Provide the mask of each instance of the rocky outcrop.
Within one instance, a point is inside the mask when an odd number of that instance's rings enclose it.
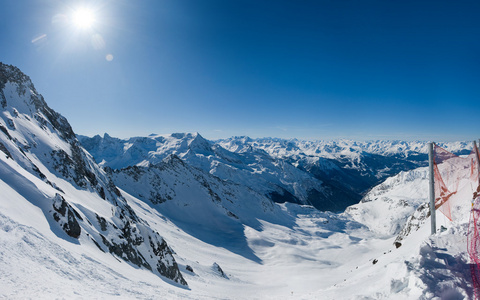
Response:
[[[228,277],[219,265],[215,262],[214,262],[212,266],[213,271],[218,275],[226,279],[230,279]]]
[[[267,215],[273,215],[276,207],[270,199],[246,187],[219,178],[202,170],[190,166],[176,155],[170,155],[160,163],[146,167],[134,166],[112,171],[112,177],[122,190],[152,205],[164,214],[176,207],[182,207],[182,211],[186,217],[188,210],[193,215],[203,219],[202,212],[208,212],[219,211],[221,216],[243,221],[257,217],[263,218]]]
[[[403,240],[411,233],[418,230],[427,220],[430,216],[430,211],[428,203],[424,203],[418,207],[414,213],[409,217],[405,225],[395,239],[394,244],[397,248],[401,246]]]
[[[70,236],[74,238],[78,238],[81,233],[81,228],[76,218],[83,220],[79,213],[69,205],[61,195],[57,193],[53,200],[53,212],[52,212],[54,220],[58,222],[62,229]]]

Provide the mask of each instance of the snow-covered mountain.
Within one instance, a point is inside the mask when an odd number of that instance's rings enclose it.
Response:
[[[348,206],[359,202],[368,190],[388,177],[427,164],[427,142],[378,141],[374,142],[334,141],[304,141],[267,138],[263,139],[253,139],[246,137],[234,137],[226,140],[208,141],[197,133],[177,133],[169,135],[154,135],[124,139],[113,138],[106,134],[102,137],[98,136],[91,138],[79,135],[80,142],[92,155],[99,164],[115,169],[119,169],[132,166],[141,166],[145,167],[159,163],[169,155],[175,155],[190,165],[214,176],[249,188],[279,203],[288,202],[312,205],[321,210],[342,211]],[[468,142],[444,143],[445,148],[458,153],[467,151]]]
[[[353,161],[358,158],[360,154],[365,153],[389,156],[394,155],[398,155],[404,158],[421,154],[428,154],[427,142],[421,141],[387,141],[383,140],[371,141],[335,140],[323,141],[321,140],[313,141],[293,139],[288,140],[276,138],[262,138],[254,139],[243,136],[215,141],[221,146],[234,152],[240,151],[246,147],[252,147],[261,149],[275,157],[283,158],[287,157],[304,156],[319,157],[335,159],[343,157],[349,157]],[[438,143],[438,145],[453,153],[466,154],[472,149],[466,150],[471,146],[469,142],[451,142],[449,143]]]
[[[156,208],[169,219],[189,223],[193,226],[202,226],[203,230],[212,232],[232,226],[240,226],[247,225],[255,228],[259,227],[259,219],[274,222],[281,222],[284,215],[280,209],[268,198],[242,185],[222,180],[217,177],[187,164],[176,155],[170,155],[159,163],[149,167],[135,166],[113,171],[112,177],[119,187],[130,194],[151,204],[152,208]]]
[[[455,219],[451,221],[441,217],[437,218],[439,232],[430,237],[429,216],[423,207],[427,192],[425,168],[417,168],[399,173],[372,187],[361,202],[350,207],[343,213],[324,212],[307,205],[273,202],[269,191],[289,191],[298,200],[309,184],[325,189],[326,184],[307,171],[308,162],[312,161],[325,170],[354,175],[369,171],[366,161],[372,154],[375,162],[387,155],[339,148],[329,157],[305,153],[299,145],[304,142],[269,139],[256,146],[254,140],[238,141],[238,148],[207,141],[197,134],[179,134],[122,140],[106,137],[92,143],[88,150],[97,156],[103,152],[102,169],[81,146],[66,119],[49,108],[28,78],[15,67],[0,64],[0,298],[13,299],[79,298],[84,299],[276,299],[466,299],[474,297],[470,275],[470,262],[466,253],[470,204],[471,186],[465,185],[453,196]],[[267,149],[269,145],[286,155],[277,157]],[[409,154],[412,164],[417,164],[416,153]],[[372,167],[375,176],[381,173],[381,167]],[[469,146],[457,143],[459,151]],[[88,148],[89,137],[81,141]],[[356,173],[347,173],[349,165]],[[267,187],[260,187],[257,180]]]
[[[254,191],[276,202],[290,202],[304,204],[318,203],[319,208],[334,208],[339,209],[346,204],[340,201],[336,202],[331,199],[332,191],[320,180],[284,161],[273,158],[262,150],[239,152],[231,152],[212,142],[206,140],[199,133],[189,134],[154,135],[147,137],[132,138],[124,140],[112,138],[106,134],[102,139],[99,135],[92,138],[80,136],[79,138],[84,147],[92,154],[100,165],[116,168],[123,168],[129,166],[141,166],[146,167],[155,165],[161,162],[170,155],[175,155],[191,166],[225,181],[237,184]]]
[[[91,246],[97,251],[110,253],[134,266],[147,269],[182,285],[187,285],[165,240],[148,226],[147,222],[137,216],[110,178],[93,160],[91,156],[81,147],[67,120],[56,112],[49,108],[28,77],[15,67],[0,63],[0,97],[1,101],[0,130],[0,179],[2,183],[2,217],[17,218],[36,228],[39,222],[49,224],[50,228],[57,236],[75,244]],[[24,215],[20,210],[14,215],[5,215],[16,203],[10,203],[7,194],[13,199],[21,198],[24,205],[35,211],[35,216]]]
[[[384,236],[389,236],[398,234],[405,225],[407,220],[416,210],[421,205],[428,202],[428,184],[428,168],[424,167],[404,172],[395,176],[387,178],[385,181],[371,189],[364,197],[360,203],[348,207],[345,212],[351,216],[355,220],[365,225],[372,231]]]
[[[324,184],[340,191],[350,191],[349,197],[354,198],[356,204],[369,189],[386,179],[403,171],[408,171],[427,164],[428,153],[427,148],[428,142],[382,141],[372,141],[360,142],[348,140],[328,141],[305,141],[294,139],[288,140],[272,138],[252,139],[245,137],[233,137],[229,139],[216,141],[224,148],[234,152],[242,152],[246,149],[258,149],[264,151],[274,158],[286,161],[316,178],[322,180]],[[450,143],[438,143],[438,145],[456,154],[468,154],[471,150],[471,144],[467,142],[454,142]],[[340,197],[335,194],[336,199]]]

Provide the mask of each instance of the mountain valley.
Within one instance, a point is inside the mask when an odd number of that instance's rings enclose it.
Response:
[[[428,200],[427,142],[383,141],[360,142],[347,140],[329,141],[311,141],[240,137],[211,141],[196,133],[178,133],[121,139],[107,135],[90,137],[76,135],[66,119],[49,107],[28,77],[16,67],[0,63],[0,271],[0,298],[17,299],[30,298],[153,299],[460,299],[473,297],[468,255],[466,251],[470,206],[471,186],[461,187],[455,196],[454,220],[437,217],[439,232],[432,236],[424,206]],[[437,143],[449,151],[462,155],[470,152],[471,144],[467,142]]]

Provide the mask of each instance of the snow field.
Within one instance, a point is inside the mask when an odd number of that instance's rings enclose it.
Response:
[[[156,135],[124,141],[106,136],[94,150],[103,153],[103,163],[146,166],[156,162],[158,173],[152,172],[141,182],[124,177],[115,184],[123,188],[121,197],[105,171],[97,166],[90,155],[81,149],[67,121],[49,108],[28,78],[20,70],[2,64],[2,76],[22,79],[6,83],[0,92],[3,98],[0,125],[0,298],[11,299],[373,299],[462,299],[472,297],[466,241],[472,188],[460,181],[460,190],[451,198],[453,223],[438,214],[437,225],[447,228],[430,237],[429,220],[418,219],[419,229],[404,237],[400,249],[393,246],[396,235],[405,224],[408,217],[426,198],[425,172],[419,169],[394,176],[371,190],[361,202],[341,214],[321,212],[311,207],[291,204],[276,204],[263,197],[268,193],[285,189],[304,199],[306,188],[322,184],[280,158],[301,158],[318,163],[322,171],[334,171],[339,167],[323,158],[333,158],[345,162],[345,167],[365,171],[369,168],[362,162],[362,153],[389,153],[407,156],[425,153],[426,144],[419,142],[355,142],[351,141],[313,142],[292,140],[235,138],[214,144],[195,134]],[[119,247],[137,245],[138,254],[149,264],[172,265],[173,259],[165,247],[158,256],[153,246],[164,239],[172,250],[188,286],[173,281],[132,263],[107,251],[101,235]],[[446,146],[460,150],[465,149],[466,143],[454,143]],[[137,168],[130,175],[134,178],[147,173]],[[446,168],[447,175],[457,177],[459,170]],[[91,147],[102,138],[95,137],[86,141]],[[116,249],[112,252],[125,256],[133,253]],[[65,229],[65,224],[82,229],[74,232]],[[377,176],[391,167],[382,165]],[[179,155],[188,165],[170,154]],[[64,212],[60,214],[58,205],[63,206]],[[232,180],[244,183],[243,187]]]
[[[406,238],[400,248],[393,247],[394,236],[386,238],[378,235],[346,215],[321,212],[309,207],[288,204],[276,205],[291,221],[279,222],[259,220],[260,226],[231,226],[230,231],[222,228],[199,235],[203,228],[193,228],[196,223],[171,219],[159,209],[123,192],[129,204],[152,229],[161,233],[175,253],[175,257],[185,278],[189,284],[189,289],[181,288],[147,270],[138,268],[107,253],[100,252],[87,236],[82,234],[77,243],[51,230],[41,209],[17,192],[14,185],[1,179],[0,186],[2,193],[0,199],[0,256],[1,282],[0,297],[8,299],[42,298],[141,299],[392,299],[430,299],[451,294],[454,300],[470,296],[466,251],[465,210],[460,221],[452,223],[439,217],[438,226],[443,225],[449,229],[429,239],[429,222]],[[74,206],[84,213],[78,204],[83,203],[91,209],[108,210],[95,194],[70,187],[68,191]],[[34,182],[36,177],[25,175],[17,186],[28,188],[27,181]],[[214,262],[220,266],[228,278],[223,277],[213,268]],[[32,189],[48,190],[40,180]],[[57,182],[63,188],[67,188],[68,183]],[[6,169],[3,159],[0,170]],[[202,240],[208,233],[208,243]],[[187,270],[187,265],[193,268],[193,273]],[[458,196],[467,197],[467,191]]]

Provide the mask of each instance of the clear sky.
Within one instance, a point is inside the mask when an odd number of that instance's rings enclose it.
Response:
[[[308,139],[329,139],[346,138],[358,140],[392,139],[448,141],[480,139],[480,1],[411,0],[263,0],[109,0],[79,1],[57,0],[0,0],[0,61],[20,67],[32,80],[49,105],[67,118],[76,133],[92,136],[106,132],[117,137],[144,136],[153,133],[198,132],[209,139],[224,138],[236,135]]]

